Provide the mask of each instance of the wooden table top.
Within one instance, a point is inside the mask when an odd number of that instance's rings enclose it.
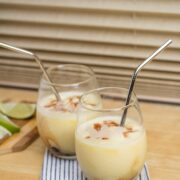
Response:
[[[148,145],[147,162],[149,169],[150,175],[152,180],[180,180],[180,106],[167,105],[163,104],[159,104],[147,103],[141,102],[140,104],[144,119],[144,123],[147,131],[148,141]],[[21,152],[13,153],[0,156],[0,179],[5,180],[16,180],[20,179],[33,180],[40,179],[41,172],[45,147],[43,143],[39,137],[35,142],[34,142],[25,150]],[[36,100],[37,96],[37,92],[33,91],[21,90],[4,88],[0,88],[0,100],[8,98],[12,98],[12,100]]]

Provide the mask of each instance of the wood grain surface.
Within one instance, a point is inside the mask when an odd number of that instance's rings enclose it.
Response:
[[[143,113],[145,127],[147,131],[148,139],[148,144],[147,163],[149,168],[150,174],[152,180],[180,180],[180,115],[180,107],[171,105],[161,104],[154,104],[150,103],[140,102],[141,109]],[[5,180],[15,180],[19,179],[34,180],[39,180],[40,178],[43,160],[43,156],[45,147],[40,138],[39,138],[34,142],[25,150],[20,152],[3,155],[0,156],[0,179]],[[37,96],[37,92],[33,91],[19,90],[14,89],[0,88],[0,99],[10,97],[14,98],[18,100],[24,99],[29,100],[36,100]]]
[[[26,148],[39,136],[38,133],[36,122],[36,119],[35,118],[28,120],[23,120],[26,122],[21,128],[20,132],[14,134],[10,137],[5,140],[0,146],[0,155],[8,153],[10,153],[24,150]]]

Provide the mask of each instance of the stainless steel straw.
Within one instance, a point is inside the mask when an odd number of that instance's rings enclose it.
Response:
[[[35,60],[38,64],[40,68],[44,74],[45,77],[48,82],[49,82],[53,92],[57,100],[60,101],[61,99],[61,98],[55,86],[53,86],[52,81],[49,76],[44,67],[41,61],[37,55],[31,52],[24,49],[18,48],[4,43],[0,43],[0,47],[2,47],[13,51],[18,52],[25,55],[28,55],[35,59]]]
[[[128,95],[126,99],[126,107],[129,104],[133,90],[136,78],[140,70],[148,63],[152,60],[163,50],[172,43],[172,40],[169,40],[167,41],[162,45],[151,55],[143,62],[136,68],[132,75],[132,77],[128,92]],[[125,123],[125,122],[127,114],[128,108],[126,108],[123,112],[123,113],[120,124],[122,127]]]

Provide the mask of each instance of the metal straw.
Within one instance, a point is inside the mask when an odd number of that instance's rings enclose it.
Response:
[[[148,63],[152,60],[163,50],[172,43],[172,40],[169,40],[167,41],[162,45],[151,55],[143,62],[136,68],[132,75],[132,77],[128,92],[128,95],[126,99],[126,107],[129,104],[133,90],[135,82],[137,76],[139,71]],[[127,114],[128,108],[126,108],[123,113],[120,124],[122,126],[124,126]]]
[[[55,86],[52,85],[52,81],[49,76],[44,67],[41,61],[37,55],[31,52],[24,49],[18,48],[4,43],[0,43],[0,47],[4,47],[5,48],[16,52],[20,52],[21,54],[28,55],[34,58],[35,60],[38,64],[40,68],[44,74],[45,77],[50,84],[53,92],[58,102],[59,101],[61,100],[61,98]]]

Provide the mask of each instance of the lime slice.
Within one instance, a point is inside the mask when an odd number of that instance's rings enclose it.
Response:
[[[7,130],[7,129],[2,126],[0,126],[0,144],[6,139],[10,136],[11,136],[11,132]]]
[[[0,126],[2,126],[12,133],[12,134],[20,131],[20,127],[18,126],[14,123],[6,116],[0,113]]]
[[[0,111],[4,114],[11,118],[18,119],[26,119],[32,117],[35,113],[35,104],[31,104],[22,102],[4,102],[0,103]]]

